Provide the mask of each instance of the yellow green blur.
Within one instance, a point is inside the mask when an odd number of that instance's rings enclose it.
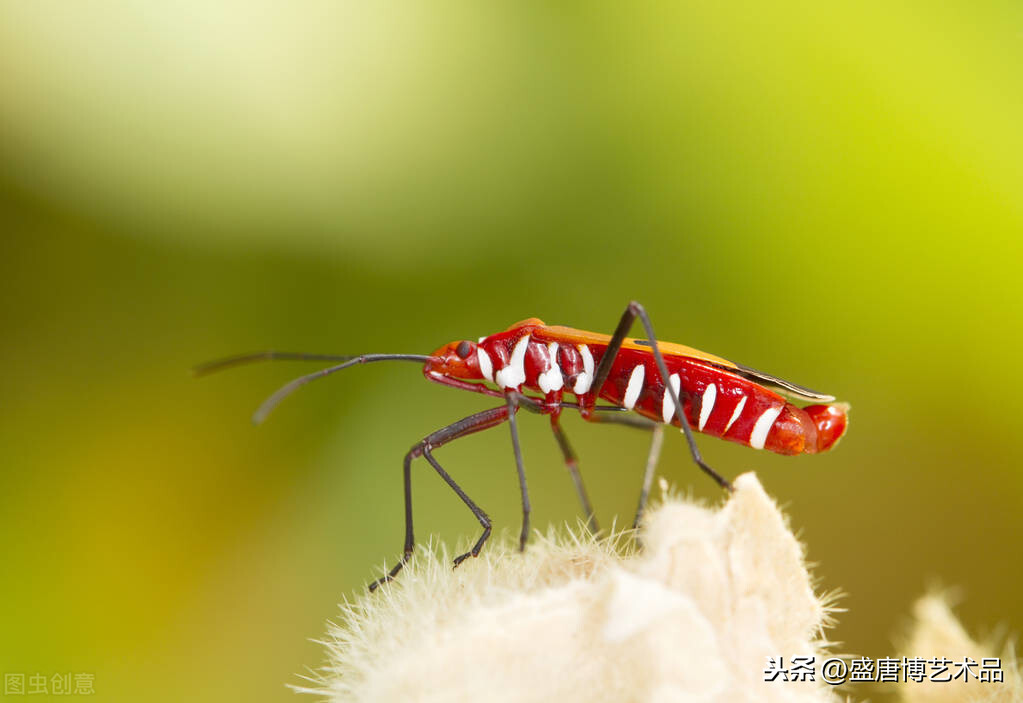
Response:
[[[489,403],[427,382],[407,362],[360,367],[304,388],[257,428],[248,417],[269,392],[314,365],[268,364],[193,381],[187,369],[212,357],[267,348],[329,352],[427,352],[448,341],[493,333],[526,316],[609,334],[629,298],[644,302],[660,335],[835,395],[852,405],[850,431],[833,453],[791,459],[704,438],[706,460],[727,476],[754,469],[805,540],[823,588],[847,592],[835,638],[845,651],[885,657],[914,599],[934,582],[962,588],[961,616],[968,625],[1023,629],[1019,592],[1023,495],[1020,358],[1023,243],[1023,6],[1016,2],[524,3],[16,2],[0,1],[0,671],[94,673],[97,701],[294,700],[283,685],[324,660],[317,638],[343,595],[360,589],[398,555],[402,540],[401,457],[416,439]],[[640,432],[564,421],[602,522],[631,520],[647,449]],[[518,533],[518,495],[508,433],[499,428],[437,452],[498,527]],[[520,419],[536,526],[578,518],[575,496],[545,419]],[[414,469],[418,537],[464,542],[478,533],[471,515],[424,464]],[[682,439],[668,436],[661,471],[672,482],[712,499],[715,487],[686,460]]]

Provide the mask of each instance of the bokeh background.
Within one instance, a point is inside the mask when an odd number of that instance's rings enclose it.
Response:
[[[285,685],[324,660],[317,638],[342,595],[360,592],[402,545],[400,457],[415,440],[488,402],[427,383],[411,363],[362,367],[306,387],[257,429],[247,419],[264,396],[309,365],[269,364],[194,381],[188,368],[211,357],[266,348],[331,352],[428,352],[446,341],[492,333],[526,316],[610,333],[629,298],[645,303],[662,338],[690,344],[832,393],[853,404],[851,430],[836,452],[813,457],[782,458],[704,438],[704,456],[727,476],[754,469],[791,515],[825,589],[842,589],[845,612],[830,635],[848,652],[885,657],[915,598],[933,583],[961,588],[960,615],[976,631],[1023,627],[1020,593],[1023,489],[1019,411],[1023,243],[1023,6],[1016,2],[797,2],[544,4],[183,2],[0,3],[0,668],[5,672],[94,673],[97,700],[293,700]],[[631,513],[638,489],[647,439],[629,429],[589,426],[570,416],[566,424],[603,523]],[[501,429],[465,439],[438,455],[501,527],[518,530],[516,479],[507,433]],[[545,420],[524,415],[521,426],[537,527],[577,520],[575,497]],[[477,535],[474,518],[424,465],[415,476],[418,534],[453,544]],[[698,497],[718,497],[672,437],[661,464],[661,475]]]

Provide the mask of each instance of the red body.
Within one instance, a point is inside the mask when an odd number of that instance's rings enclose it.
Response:
[[[661,343],[660,347],[671,379],[692,429],[760,449],[787,455],[825,451],[835,445],[847,427],[847,406],[843,404],[814,404],[799,408],[769,386],[785,385],[781,391],[801,397],[834,400],[830,398],[688,347]],[[487,381],[496,384],[501,391],[530,391],[543,396],[548,413],[559,414],[564,393],[574,394],[584,419],[590,417],[598,400],[592,377],[606,350],[610,337],[562,327],[552,327],[535,318],[521,322],[500,333],[472,342],[454,342],[436,351],[424,368],[424,374],[433,380]],[[633,411],[658,422],[679,423],[648,343],[628,338],[616,356],[598,399]]]

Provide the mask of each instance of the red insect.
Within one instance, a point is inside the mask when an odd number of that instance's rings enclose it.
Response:
[[[654,431],[636,517],[638,523],[646,501],[660,449],[662,425],[669,424],[682,428],[694,462],[723,488],[731,489],[729,482],[704,463],[694,441],[693,430],[752,447],[788,455],[826,451],[836,444],[846,430],[848,406],[826,395],[690,347],[657,341],[643,306],[631,302],[612,336],[545,324],[533,317],[475,342],[465,340],[449,343],[428,356],[407,354],[371,354],[356,356],[263,352],[211,362],[196,369],[200,374],[247,362],[268,359],[336,360],[344,362],[293,380],[267,399],[253,417],[259,423],[287,395],[310,381],[357,364],[388,360],[424,362],[423,373],[430,381],[503,399],[503,405],[468,416],[425,437],[404,456],[404,480],[406,534],[402,558],[389,573],[371,585],[372,589],[394,577],[411,557],[414,547],[411,495],[411,461],[422,455],[474,514],[484,531],[471,550],[455,559],[456,566],[469,556],[477,556],[492,530],[489,518],[438,463],[431,451],[455,439],[509,422],[524,511],[519,547],[523,549],[528,535],[530,506],[516,422],[519,407],[548,416],[592,529],[598,529],[578,468],[577,460],[558,421],[563,408],[575,409],[587,421],[626,424]],[[647,339],[625,337],[637,316],[641,320]],[[783,396],[818,403],[798,408]],[[574,402],[564,400],[565,393],[574,395]]]

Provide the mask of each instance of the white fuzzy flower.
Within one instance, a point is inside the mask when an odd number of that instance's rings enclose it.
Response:
[[[583,701],[587,703],[635,701],[839,701],[836,693],[823,683],[763,681],[768,657],[820,654],[827,607],[815,596],[799,545],[781,514],[752,473],[737,478],[735,492],[722,508],[715,510],[672,499],[650,513],[641,534],[643,549],[622,557],[619,542],[577,536],[540,538],[521,556],[506,545],[490,545],[480,558],[452,571],[447,556],[422,549],[395,582],[344,606],[343,621],[330,630],[330,663],[315,691],[335,701]]]
[[[913,608],[914,622],[910,633],[901,649],[904,655],[909,657],[938,656],[961,662],[966,658],[979,662],[984,658],[999,658],[1004,680],[998,683],[978,683],[975,678],[967,682],[933,682],[926,678],[920,683],[898,685],[899,699],[902,703],[958,703],[965,700],[971,703],[1018,703],[1023,700],[1023,682],[1011,643],[1002,648],[996,647],[993,641],[979,642],[970,637],[953,613],[945,598],[938,594],[930,594],[918,600]],[[955,672],[956,668],[950,668],[950,675]]]

